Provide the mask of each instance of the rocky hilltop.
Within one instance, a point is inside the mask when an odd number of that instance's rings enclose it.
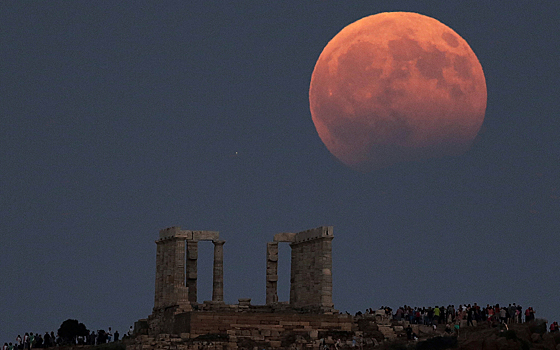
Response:
[[[545,320],[537,320],[527,323],[517,323],[505,325],[482,322],[476,326],[464,327],[447,332],[444,325],[440,324],[436,327],[420,325],[410,325],[414,333],[418,336],[418,340],[408,340],[406,332],[407,322],[384,321],[376,322],[363,318],[355,321],[359,332],[363,332],[364,348],[373,349],[410,350],[414,349],[423,350],[439,350],[448,349],[471,350],[522,350],[537,349],[560,350],[560,332],[551,333],[547,332],[547,326]]]
[[[244,325],[238,325],[236,329],[229,330],[223,334],[207,334],[192,338],[169,334],[161,334],[153,338],[146,335],[139,335],[127,342],[127,349],[221,350],[300,349],[338,349],[421,350],[441,350],[448,349],[471,350],[524,350],[535,349],[560,350],[560,332],[548,333],[545,320],[537,320],[526,323],[505,325],[482,322],[477,326],[454,328],[450,331],[442,324],[435,326],[415,325],[407,322],[380,318],[381,317],[353,317],[351,330],[346,331],[336,330],[308,331],[304,323],[292,329],[284,327],[277,342],[268,342],[262,332],[255,329],[243,329]],[[407,334],[409,325],[417,339],[409,340]]]

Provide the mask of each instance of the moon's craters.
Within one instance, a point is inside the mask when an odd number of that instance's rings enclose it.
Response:
[[[446,26],[434,19],[413,13],[385,13],[364,18],[346,27],[326,46],[318,60],[312,75],[309,95],[312,116],[319,135],[329,150],[345,164],[360,170],[369,170],[388,166],[394,163],[460,154],[468,149],[483,121],[486,104],[486,84],[480,63],[466,42]]]
[[[450,46],[454,48],[458,47],[459,46],[459,42],[456,37],[452,33],[448,32],[444,32],[442,35],[442,39]]]
[[[376,57],[376,50],[375,45],[367,42],[359,42],[352,45],[345,54],[342,54],[338,59],[338,75],[336,79],[341,81],[348,85],[354,85],[358,84],[362,85],[368,81],[374,80],[380,78],[383,70],[372,66],[373,62],[380,59]]]

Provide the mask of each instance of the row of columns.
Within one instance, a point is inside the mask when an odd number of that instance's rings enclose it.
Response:
[[[157,241],[155,294],[154,309],[178,305],[184,300],[185,287],[188,303],[197,303],[197,270],[198,248],[198,240],[188,239],[182,235],[165,237]],[[223,302],[223,246],[226,242],[222,240],[212,240],[214,247],[213,276],[213,283],[212,302]]]
[[[316,308],[326,311],[333,309],[332,298],[332,243],[333,235],[331,226],[324,226],[297,233],[279,233],[274,236],[274,241],[267,243],[266,300],[267,305],[278,303],[277,287],[278,279],[278,242],[289,242],[292,251],[291,258],[290,306],[300,308]],[[160,238],[157,242],[155,297],[154,308],[158,309],[176,305],[183,309],[197,303],[197,276],[198,242],[202,240],[210,240],[214,243],[213,283],[212,302],[223,302],[223,246],[226,242],[220,239],[217,231],[184,231],[176,226],[160,231]]]

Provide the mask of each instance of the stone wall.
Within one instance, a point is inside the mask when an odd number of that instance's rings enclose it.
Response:
[[[319,348],[319,337],[322,332],[352,332],[352,316],[346,315],[327,315],[284,313],[238,312],[202,312],[198,311],[179,314],[175,316],[174,328],[170,332],[153,335],[138,335],[133,343],[128,345],[126,349],[139,350],[161,348],[194,349],[199,347],[195,343],[204,344],[206,349],[210,342],[217,349],[230,349],[247,348],[248,344],[250,349],[257,345],[259,349],[287,347],[298,338],[310,345],[306,347]]]

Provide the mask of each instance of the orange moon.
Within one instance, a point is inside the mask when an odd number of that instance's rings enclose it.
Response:
[[[393,12],[373,15],[359,20],[342,29],[327,45],[322,52],[313,70],[309,92],[310,108],[314,124],[321,139],[331,153],[343,163],[357,170],[366,171],[387,167],[396,163],[459,155],[469,149],[483,122],[486,108],[487,96],[485,77],[480,63],[467,42],[454,31],[437,20],[420,14],[403,12]]]

